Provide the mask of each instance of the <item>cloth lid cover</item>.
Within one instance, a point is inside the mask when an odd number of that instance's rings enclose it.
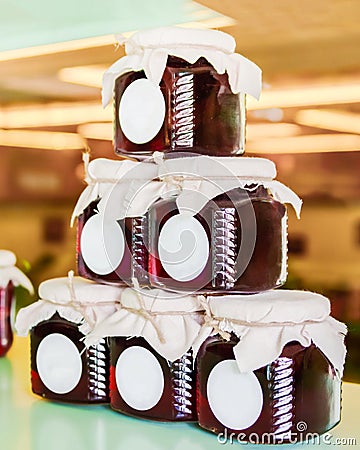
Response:
[[[0,250],[0,288],[5,288],[11,280],[14,286],[21,286],[25,288],[32,295],[34,291],[33,286],[31,282],[27,276],[19,269],[15,266],[16,262],[16,257],[14,253],[8,250]]]
[[[302,200],[289,188],[275,179],[276,175],[276,165],[268,159],[251,157],[213,157],[201,155],[197,156],[165,159],[163,153],[157,152],[152,156],[159,166],[159,178],[166,182],[166,186],[158,186],[159,196],[164,198],[174,195],[174,191],[178,190],[176,202],[180,213],[195,215],[204,207],[206,203],[221,194],[236,188],[243,188],[247,190],[252,190],[261,185],[269,190],[274,199],[282,203],[290,203],[299,218],[302,205]]]
[[[312,292],[291,290],[272,290],[250,295],[208,297],[208,309],[204,327],[195,345],[197,349],[208,336],[219,332],[234,332],[239,338],[239,342],[234,348],[235,359],[241,372],[249,372],[269,364],[279,357],[285,345],[292,341],[298,341],[302,346],[307,347],[313,342],[324,354],[333,365],[339,377],[342,376],[346,353],[344,338],[347,332],[346,326],[329,316],[330,312],[330,302],[326,297]],[[212,322],[217,325],[212,327]]]
[[[41,322],[49,319],[57,312],[60,316],[69,321],[80,325],[79,329],[82,333],[86,334],[99,322],[103,320],[110,314],[116,311],[116,305],[119,301],[122,291],[125,289],[119,286],[98,284],[89,280],[79,277],[70,277],[55,278],[47,280],[40,284],[39,289],[39,295],[40,299],[36,302],[20,310],[16,318],[15,327],[19,335],[24,336],[28,334],[29,330]]]
[[[201,329],[202,322],[201,305],[199,299],[195,296],[174,294],[156,289],[139,289],[127,288],[123,292],[119,309],[96,327],[86,338],[85,343],[88,346],[96,344],[101,338],[112,336],[119,336],[130,337],[141,336],[162,356],[169,361],[173,361],[181,357],[191,348]]]
[[[125,50],[127,55],[119,59],[103,75],[102,101],[104,107],[111,101],[115,80],[121,75],[127,72],[144,70],[146,77],[155,84],[159,84],[163,75],[169,55],[181,58],[193,65],[200,57],[204,57],[215,69],[220,74],[227,73],[232,92],[249,94],[258,99],[261,91],[261,69],[254,63],[238,53],[234,53],[235,47],[235,41],[230,35],[216,30],[206,30],[172,27],[166,27],[157,29],[141,31],[128,38],[119,40],[121,44],[125,43]]]
[[[86,178],[85,179],[88,185],[81,194],[77,202],[71,217],[71,227],[75,220],[75,218],[82,214],[85,209],[94,201],[100,199],[97,209],[100,212],[106,212],[108,218],[121,219],[125,217],[134,217],[142,215],[145,212],[153,198],[154,184],[158,183],[154,180],[158,175],[158,168],[156,164],[149,162],[138,162],[130,160],[111,160],[103,158],[95,159],[88,163],[88,155],[84,154]],[[137,201],[132,201],[135,196]],[[137,195],[140,189],[140,195]]]

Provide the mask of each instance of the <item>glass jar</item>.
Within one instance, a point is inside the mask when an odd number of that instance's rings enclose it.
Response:
[[[15,286],[23,286],[31,295],[33,292],[33,287],[29,279],[15,266],[16,262],[16,257],[14,253],[8,250],[0,250],[0,323],[0,357],[4,357],[12,346],[13,340],[13,321],[15,309],[15,303],[16,299],[15,294]]]
[[[88,333],[100,322],[116,311],[118,300],[121,296],[122,288],[114,286],[102,285],[74,276],[70,273],[68,278],[57,278],[48,280],[40,284],[39,289],[40,300],[20,310],[16,319],[16,327],[18,335],[25,336],[30,332],[31,354],[31,385],[34,393],[48,399],[78,403],[103,403],[109,401],[109,349],[106,340],[102,339],[94,345],[85,348],[83,341]]]
[[[147,341],[141,337],[126,338],[122,337],[111,337],[109,341],[111,354],[110,361],[111,408],[125,414],[138,417],[161,421],[196,421],[196,397],[194,365],[192,351],[188,351],[180,358],[174,361],[169,361],[157,353]]]
[[[237,373],[237,367],[232,348],[239,342],[234,335],[229,343],[223,340],[218,335],[207,339],[198,354],[198,414],[200,426],[215,433],[229,433],[234,432],[241,435],[241,440],[256,443],[253,439],[258,438],[260,444],[275,444],[281,442],[295,442],[306,439],[306,433],[316,433],[321,434],[333,428],[340,420],[340,404],[341,388],[333,367],[319,349],[313,344],[305,348],[297,342],[291,342],[285,346],[280,356],[271,363],[250,373]],[[216,399],[216,381],[223,377],[223,384],[219,389],[223,389],[223,404]],[[225,403],[232,396],[240,400],[238,405]],[[232,421],[229,417],[230,411],[237,412]],[[233,385],[225,385],[230,382],[232,372],[236,372],[233,376]],[[300,424],[305,424],[302,430]]]
[[[233,432],[236,440],[262,444],[294,443],[308,439],[311,433],[321,434],[331,429],[340,421],[341,400],[341,378],[346,350],[343,342],[347,327],[328,316],[330,307],[327,299],[319,295],[302,291],[277,291],[253,295],[252,301],[247,298],[211,298],[209,318],[218,322],[202,344],[197,355],[197,378],[198,420],[201,427],[226,437]]]
[[[83,403],[109,403],[109,351],[107,343],[103,340],[96,345],[85,350],[82,341],[84,334],[79,331],[79,326],[61,317],[56,313],[50,319],[43,321],[30,330],[31,350],[31,382],[32,390],[35,394],[48,399],[68,402]]]
[[[142,143],[132,141],[127,130],[128,113],[129,109],[128,102],[136,102],[136,80],[147,80],[144,71],[136,72],[130,72],[120,76],[115,83],[114,105],[115,131],[114,141],[115,153],[139,158],[150,156],[154,151],[171,152],[190,152],[218,156],[226,156],[244,153],[245,119],[245,95],[232,93],[229,83],[227,74],[218,74],[205,58],[200,58],[196,63],[191,64],[180,58],[170,55],[160,84],[160,90],[164,103],[162,110],[164,110],[162,123],[154,129],[152,138]],[[138,129],[133,139],[143,141],[141,134],[141,114],[138,110],[140,117],[137,121]],[[157,110],[154,114],[161,114]]]
[[[180,214],[176,202],[176,197],[157,201],[149,210],[149,270],[150,282],[153,287],[160,287],[173,290],[195,290],[199,292],[209,292],[213,291],[224,292],[230,291],[248,293],[258,292],[281,286],[286,280],[287,240],[287,217],[285,205],[275,200],[264,186],[260,186],[251,191],[240,188],[235,189],[216,197],[197,214],[191,217]],[[172,249],[180,241],[178,258]],[[186,246],[185,238],[190,245],[183,256],[181,250]],[[188,240],[185,235],[181,236],[185,232],[189,233]],[[240,253],[243,244],[243,257]],[[190,242],[190,233],[194,239]]]
[[[115,161],[104,159],[92,160],[86,169],[88,186],[79,198],[73,214],[72,222],[78,216],[76,254],[78,272],[80,276],[102,283],[115,283],[119,285],[130,284],[132,279],[136,278],[141,285],[148,285],[148,228],[146,210],[153,199],[151,194],[158,169],[157,165],[149,162],[140,163],[132,161]]]
[[[97,210],[97,201],[90,204],[78,218],[76,251],[77,257],[77,266],[79,275],[97,282],[106,283],[115,283],[121,285],[128,285],[134,277],[143,285],[148,284],[148,246],[147,242],[148,236],[147,215],[115,221],[108,221],[101,216]]]
[[[13,342],[13,332],[11,322],[11,312],[13,307],[14,299],[14,288],[13,284],[10,280],[5,287],[0,287],[0,357],[5,356],[11,347]]]
[[[151,286],[178,291],[222,292],[229,291],[245,293],[253,293],[278,287],[285,282],[287,273],[287,214],[285,203],[291,203],[299,217],[302,202],[294,192],[274,179],[276,175],[276,167],[272,161],[261,158],[222,158],[199,155],[195,157],[185,157],[159,160],[159,177],[170,188],[162,194],[162,198],[151,205],[148,213],[149,235],[149,277]]]
[[[168,153],[179,152],[188,152],[218,156],[238,155],[244,153],[245,122],[245,96],[248,92],[258,98],[261,87],[261,71],[255,64],[240,55],[234,53],[235,43],[232,37],[219,31],[182,29],[174,27],[165,29],[143,31],[135,34],[126,41],[125,48],[127,55],[118,61],[105,73],[103,87],[103,105],[107,104],[111,95],[111,78],[114,86],[114,141],[115,153],[138,158],[149,156],[156,151]]]
[[[120,309],[95,327],[85,340],[87,346],[92,345],[100,339],[107,338],[110,346],[110,405],[112,409],[128,415],[160,421],[196,421],[195,373],[192,347],[200,332],[203,321],[202,308],[199,297],[179,295],[155,289],[141,289],[137,286],[136,288],[127,288],[122,292]]]

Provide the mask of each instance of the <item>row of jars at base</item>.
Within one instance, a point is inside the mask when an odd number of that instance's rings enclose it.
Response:
[[[241,432],[244,440],[255,433],[257,437],[270,432],[275,442],[285,441],[303,435],[296,425],[305,422],[308,433],[324,433],[340,421],[341,382],[337,377],[333,367],[324,355],[313,343],[306,348],[297,342],[291,342],[284,347],[280,356],[271,363],[250,373],[239,373],[234,359],[233,348],[239,340],[233,335],[229,342],[216,335],[209,337],[200,348],[195,363],[191,350],[177,360],[170,362],[157,353],[143,337],[112,337],[88,348],[85,352],[82,340],[84,336],[75,325],[56,314],[52,318],[37,325],[31,331],[31,380],[33,393],[48,399],[69,402],[90,403],[109,402],[113,409],[128,415],[162,421],[197,421],[201,427],[216,433],[228,431]]]
[[[274,199],[262,185],[252,191],[237,189],[217,197],[194,216],[180,215],[176,202],[176,196],[155,202],[144,216],[123,219],[109,223],[97,210],[97,202],[92,202],[78,218],[77,247],[77,262],[79,275],[98,282],[106,283],[130,284],[135,277],[141,285],[178,291],[219,292],[229,291],[250,293],[259,292],[281,286],[286,281],[287,271],[287,214],[285,205]],[[187,250],[185,245],[193,240],[193,246]],[[244,202],[244,194],[249,200]]]

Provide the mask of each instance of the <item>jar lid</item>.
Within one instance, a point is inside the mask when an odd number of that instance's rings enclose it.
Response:
[[[277,323],[280,325],[283,323],[301,323],[307,321],[320,321],[330,315],[330,301],[321,294],[305,291],[276,289],[249,295],[208,296],[210,311],[216,317],[236,320],[250,324],[262,324]]]
[[[330,302],[325,296],[311,292],[287,290],[274,290],[251,295],[213,296],[208,297],[208,308],[206,312],[205,329],[196,345],[197,347],[211,334],[219,334],[227,340],[230,333],[234,333],[240,340],[232,349],[240,372],[249,372],[265,366],[275,361],[281,354],[285,345],[291,342],[297,341],[304,347],[308,347],[313,343],[318,347],[334,367],[339,378],[342,376],[346,352],[344,338],[347,332],[346,326],[330,316]]]
[[[16,255],[12,252],[8,250],[0,250],[0,269],[5,267],[14,266],[16,263]]]
[[[170,175],[189,177],[206,177],[210,178],[215,177],[238,177],[251,179],[255,178],[271,180],[276,177],[276,167],[273,161],[264,158],[252,157],[213,157],[205,155],[200,155],[189,157],[181,157],[177,158],[163,159],[163,154],[157,152],[154,156],[154,160],[158,162],[159,166],[159,177],[166,177]]]
[[[72,272],[69,272],[69,276],[51,279],[42,282],[39,287],[39,300],[36,302],[20,310],[16,318],[15,327],[19,335],[26,336],[29,330],[41,322],[49,319],[56,313],[70,322],[80,325],[79,330],[86,335],[98,322],[104,320],[106,317],[115,312],[124,288],[114,285],[104,285],[79,277],[73,277]]]
[[[258,99],[261,91],[261,69],[254,63],[238,53],[234,53],[235,47],[235,41],[230,35],[216,30],[207,30],[171,27],[138,32],[127,39],[120,40],[121,44],[125,43],[125,48],[127,55],[119,59],[104,73],[102,89],[102,102],[104,107],[110,102],[113,94],[115,81],[120,75],[132,71],[144,71],[146,77],[156,85],[160,84],[169,56],[175,56],[193,64],[201,57],[205,58],[214,68],[218,74],[227,73],[230,87],[234,94],[242,93],[249,94]]]
[[[191,312],[202,311],[203,308],[198,297],[193,295],[179,294],[165,291],[158,289],[142,289],[126,288],[122,294],[121,300],[121,304],[123,307],[134,308],[142,308],[153,313],[171,313],[172,317],[178,312],[180,316],[182,313]]]
[[[138,53],[144,49],[159,48],[172,48],[181,46],[188,47],[197,46],[206,47],[226,53],[232,53],[235,51],[236,43],[234,38],[230,35],[221,31],[215,30],[187,28],[175,27],[164,27],[162,28],[152,29],[136,32],[125,42],[125,49],[127,54]]]
[[[75,206],[71,219],[71,226],[73,226],[75,220],[93,201],[100,200],[97,206],[98,210],[103,212],[107,209],[107,217],[116,220],[129,216],[134,217],[142,215],[153,200],[152,193],[153,187],[151,181],[158,177],[158,166],[150,161],[142,162],[127,160],[112,160],[104,158],[99,158],[88,162],[88,155],[84,155],[86,179],[88,185],[80,196]],[[124,182],[126,185],[126,190],[124,187]],[[136,203],[134,199],[135,195],[136,197]]]
[[[16,262],[16,255],[12,251],[6,250],[0,250],[0,288],[5,288],[11,280],[14,286],[21,286],[25,288],[32,295],[34,290],[30,280],[20,269],[15,266]]]
[[[179,213],[195,215],[211,200],[222,194],[238,188],[251,191],[260,185],[269,190],[274,199],[282,203],[288,203],[293,206],[298,218],[300,214],[302,201],[290,188],[273,179],[276,175],[276,168],[273,162],[264,158],[234,157],[213,157],[202,155],[189,157],[165,159],[163,153],[155,152],[153,156],[155,162],[159,163],[159,178],[166,182],[165,188],[161,188],[163,198],[174,192],[174,187],[178,189],[176,202]]]
[[[67,277],[60,277],[47,280],[41,283],[38,290],[40,300],[47,300],[54,303],[65,304],[74,302],[99,305],[103,302],[107,303],[120,301],[120,298],[124,288],[116,285],[110,285],[100,284],[78,276],[73,278]]]
[[[157,178],[157,166],[150,162],[143,163],[131,160],[112,160],[104,158],[99,158],[90,161],[87,167],[87,175],[92,183],[98,182],[115,184],[116,182],[120,182],[124,179],[128,180],[136,178],[149,179]],[[141,170],[137,169],[141,164]]]
[[[141,289],[125,288],[121,300],[121,306],[119,310],[95,327],[85,340],[87,346],[94,345],[104,337],[119,336],[127,337],[142,336],[161,356],[170,361],[174,361],[184,355],[193,345],[201,330],[203,319],[203,308],[198,297],[184,294],[180,295],[163,291],[158,289]]]

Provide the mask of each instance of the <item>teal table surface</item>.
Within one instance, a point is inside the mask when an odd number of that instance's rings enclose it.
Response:
[[[285,450],[292,448],[309,447],[327,449],[336,447],[347,448],[360,448],[360,385],[344,383],[343,392],[342,422],[325,436],[308,443],[271,446],[246,444],[220,438],[199,428],[196,424],[170,423],[162,423],[142,420],[124,416],[111,410],[108,406],[103,405],[91,406],[63,404],[50,402],[39,398],[31,393],[30,382],[30,372],[29,339],[16,337],[12,348],[6,358],[0,358],[0,450],[203,450],[209,450],[227,448],[281,448]]]

